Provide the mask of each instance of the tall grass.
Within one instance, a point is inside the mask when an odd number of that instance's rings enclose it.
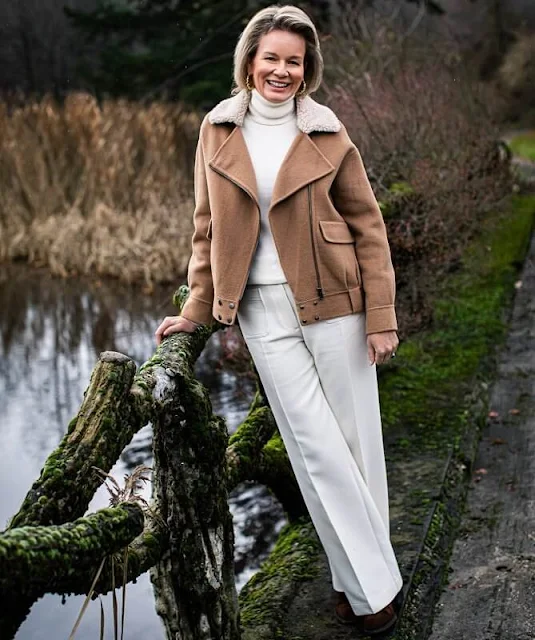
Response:
[[[24,259],[35,265],[47,266],[56,274],[64,276],[78,274],[115,276],[127,282],[141,282],[150,288],[154,282],[174,281],[184,273],[189,257],[192,226],[192,165],[200,118],[177,104],[154,103],[147,106],[125,100],[108,100],[99,105],[89,94],[71,94],[61,105],[49,97],[10,109],[7,104],[0,102],[0,260]]]

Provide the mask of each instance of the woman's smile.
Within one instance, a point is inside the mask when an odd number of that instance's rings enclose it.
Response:
[[[268,79],[267,81],[269,85],[278,88],[285,88],[289,86],[290,84],[291,83],[286,83],[274,80],[270,80]]]

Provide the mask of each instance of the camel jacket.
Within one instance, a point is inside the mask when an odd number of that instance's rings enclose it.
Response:
[[[394,305],[395,280],[383,218],[367,177],[360,155],[340,121],[330,109],[305,96],[296,99],[296,117],[299,131],[282,163],[275,182],[268,218],[281,265],[293,295],[301,324],[306,325],[362,311],[366,311],[366,331],[371,333],[397,329]],[[195,200],[192,254],[188,268],[189,296],[180,314],[196,323],[207,324],[215,320],[228,325],[235,323],[259,236],[260,216],[255,174],[241,129],[249,105],[250,93],[245,90],[219,103],[204,119],[201,126],[195,164]]]

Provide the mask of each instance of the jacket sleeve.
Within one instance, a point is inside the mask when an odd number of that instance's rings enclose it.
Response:
[[[211,215],[206,176],[206,170],[202,142],[203,125],[200,134],[196,152],[194,177],[195,206],[193,215],[194,231],[192,238],[192,254],[188,266],[187,282],[190,290],[189,296],[180,315],[199,324],[209,324],[212,320],[212,307],[214,295],[210,255],[211,243],[208,237],[208,232]]]
[[[367,334],[397,329],[395,309],[395,277],[383,217],[370,184],[358,149],[352,144],[342,163],[332,186],[331,193],[335,207],[347,223],[355,239],[355,250],[361,273],[363,290],[365,295],[366,327]]]

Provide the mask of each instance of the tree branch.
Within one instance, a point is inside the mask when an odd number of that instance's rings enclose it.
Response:
[[[82,592],[87,589],[103,557],[118,551],[126,545],[143,530],[143,513],[139,505],[131,503],[122,503],[115,507],[102,510],[87,517],[59,526],[28,526],[8,530],[0,535],[0,597],[2,604],[0,619],[0,638],[12,638],[27,615],[33,602],[46,593],[64,590]]]

